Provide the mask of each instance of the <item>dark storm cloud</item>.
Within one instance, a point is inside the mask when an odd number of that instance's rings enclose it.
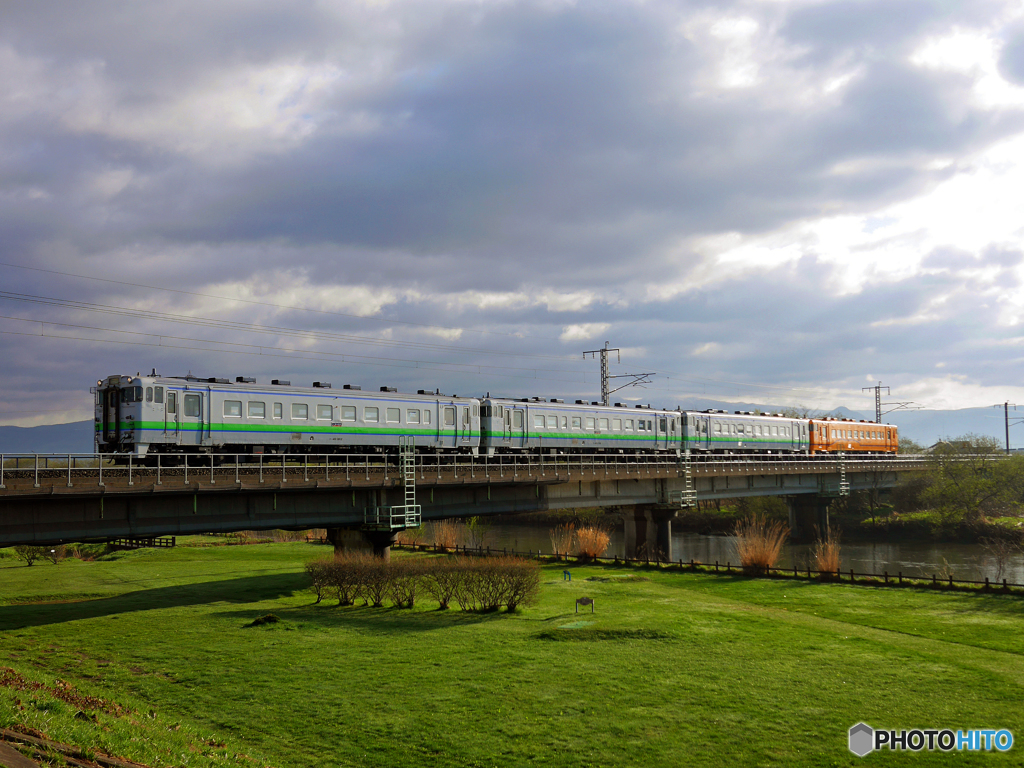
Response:
[[[38,2],[7,7],[0,35],[0,66],[10,69],[0,89],[0,260],[143,284],[220,295],[246,285],[273,304],[300,304],[319,287],[352,315],[379,312],[395,320],[519,333],[526,338],[467,334],[449,343],[493,352],[376,350],[381,358],[487,362],[524,349],[551,355],[600,345],[599,340],[557,341],[563,327],[610,323],[616,345],[648,348],[650,358],[675,361],[707,341],[719,348],[693,360],[724,380],[850,381],[882,367],[907,372],[935,365],[927,349],[956,349],[968,371],[1005,370],[972,348],[999,312],[966,268],[1016,266],[1021,254],[1010,244],[959,260],[953,251],[935,251],[923,266],[943,271],[836,296],[837,271],[814,257],[771,270],[702,283],[667,300],[647,299],[647,290],[682,283],[708,259],[693,241],[725,233],[764,234],[830,212],[865,212],[928,190],[955,170],[932,170],[929,161],[967,155],[1021,129],[1020,110],[980,106],[967,77],[913,66],[908,58],[928,37],[988,25],[999,4],[842,2],[805,5],[628,3],[365,4],[275,3],[73,4]],[[210,368],[318,377],[328,363],[207,353],[205,339],[242,339],[218,330],[135,317],[124,327],[113,316],[2,302],[0,313],[158,334],[132,346],[75,344],[0,336],[0,351],[20,372],[15,388],[75,390],[114,370]],[[434,329],[332,316],[9,270],[1,273],[8,290],[252,323],[443,341]],[[1005,33],[1000,65],[1005,77],[1021,82],[1020,30]],[[750,86],[724,87],[718,73],[746,55],[757,71]],[[715,19],[754,18],[757,30],[743,39],[711,32]],[[458,374],[396,372],[449,391],[464,388]],[[914,323],[938,294],[952,297],[939,319]],[[248,343],[295,347],[294,339],[247,336]],[[474,292],[514,295],[512,299],[472,299]],[[393,372],[349,361],[357,372]],[[316,342],[316,348],[368,350]],[[834,93],[824,86],[848,78]]]

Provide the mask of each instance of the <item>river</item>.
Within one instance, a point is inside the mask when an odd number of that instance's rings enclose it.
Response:
[[[977,580],[1004,578],[1011,583],[1024,584],[1024,554],[1017,553],[1007,558],[1001,578],[994,557],[978,544],[932,543],[857,543],[841,544],[841,570],[860,573],[895,574],[901,572],[908,577],[947,577],[951,573],[954,579]],[[672,535],[673,559],[692,560],[705,563],[739,563],[731,537],[679,532]],[[515,525],[504,523],[488,526],[483,542],[493,548],[507,548],[522,552],[535,551],[551,553],[550,526]],[[778,565],[783,568],[806,568],[809,562],[810,544],[786,544]],[[623,535],[621,528],[610,532],[611,542],[606,556],[624,556]]]

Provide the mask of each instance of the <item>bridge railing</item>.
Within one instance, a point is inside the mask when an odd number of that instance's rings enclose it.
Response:
[[[312,482],[388,485],[401,479],[399,456],[387,454],[156,454],[141,460],[131,455],[84,453],[34,454],[0,454],[0,491],[42,489],[106,488],[107,484],[130,487],[139,484],[158,486],[224,485],[274,482],[298,484]],[[416,482],[557,482],[571,477],[600,476],[680,476],[684,470],[683,459],[673,454],[616,454],[594,452],[573,454],[504,454],[484,456],[420,453],[415,458]],[[805,455],[791,454],[738,453],[734,454],[691,454],[687,465],[692,475],[815,472],[836,472],[843,466],[846,472],[913,470],[927,467],[929,459],[923,456]]]

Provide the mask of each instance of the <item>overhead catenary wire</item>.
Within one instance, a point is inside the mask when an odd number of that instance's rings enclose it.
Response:
[[[38,267],[33,267],[0,261],[0,265],[13,268],[118,285],[162,291],[192,296],[289,310],[315,313],[392,324],[397,324],[448,331],[457,331],[517,338],[533,338],[551,340],[551,337],[535,336],[513,332],[455,327],[386,318],[305,307],[288,305],[237,297],[226,297],[194,291],[122,281]]]

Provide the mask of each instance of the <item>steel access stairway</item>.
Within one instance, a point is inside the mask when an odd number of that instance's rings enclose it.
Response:
[[[364,528],[391,531],[419,526],[421,522],[421,508],[416,502],[415,484],[416,480],[415,453],[415,442],[413,436],[400,436],[399,445],[399,464],[404,492],[404,505],[377,506],[366,509],[364,517]]]

